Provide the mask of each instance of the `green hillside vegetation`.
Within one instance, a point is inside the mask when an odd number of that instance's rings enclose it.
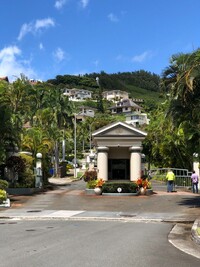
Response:
[[[130,97],[132,98],[136,98],[140,99],[140,98],[144,100],[146,103],[146,101],[150,101],[161,102],[163,97],[162,98],[162,94],[159,92],[152,91],[142,88],[132,85],[127,85],[128,90],[130,93]]]
[[[108,74],[104,72],[96,73],[86,74],[82,76],[68,75],[59,75],[54,79],[48,80],[47,82],[57,86],[60,86],[71,89],[74,88],[80,89],[79,88],[92,91],[95,98],[98,98],[99,88],[100,85],[101,91],[118,90],[125,91],[129,93],[129,98],[138,98],[144,100],[144,106],[147,110],[155,108],[159,103],[163,101],[162,95],[160,91],[160,78],[158,75],[142,70],[134,72],[129,72],[112,74]],[[97,84],[96,80],[97,76],[99,79],[99,85]]]

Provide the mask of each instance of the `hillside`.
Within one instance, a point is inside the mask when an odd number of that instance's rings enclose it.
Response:
[[[61,86],[68,88],[80,88],[90,90],[94,92],[94,93],[98,93],[99,87],[100,86],[103,91],[114,90],[118,90],[127,91],[131,98],[140,98],[145,100],[145,106],[147,109],[155,106],[162,101],[160,89],[160,78],[158,75],[142,70],[134,72],[128,72],[112,74],[108,74],[104,72],[96,73],[86,74],[82,76],[68,75],[59,75],[54,79],[48,80],[49,83]],[[97,76],[99,79],[99,85],[97,84],[96,80]]]

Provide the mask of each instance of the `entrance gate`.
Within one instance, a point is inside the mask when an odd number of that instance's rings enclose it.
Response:
[[[176,177],[176,178],[175,182],[176,186],[186,187],[187,186],[191,186],[191,176],[192,172],[190,172],[186,169],[170,168],[174,173]],[[164,181],[166,180],[166,175],[169,168],[158,168],[156,169],[152,169],[150,170],[152,179],[153,178],[155,178],[159,180]]]

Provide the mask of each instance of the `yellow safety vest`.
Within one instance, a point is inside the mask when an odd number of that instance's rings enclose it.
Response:
[[[175,180],[175,174],[171,171],[167,173],[166,177],[168,181],[172,181]]]

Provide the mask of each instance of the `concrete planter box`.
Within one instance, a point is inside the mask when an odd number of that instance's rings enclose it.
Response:
[[[8,194],[13,195],[31,195],[35,193],[39,192],[43,189],[37,188],[7,188],[6,191]]]
[[[90,189],[86,188],[85,191],[86,195],[95,195],[95,193],[94,189]]]
[[[137,192],[135,193],[102,193],[103,196],[137,196],[140,194]]]
[[[152,195],[153,193],[153,189],[146,189],[145,195]]]
[[[6,200],[1,203],[0,202],[0,207],[5,207],[6,208],[10,207],[10,200],[8,197]]]

